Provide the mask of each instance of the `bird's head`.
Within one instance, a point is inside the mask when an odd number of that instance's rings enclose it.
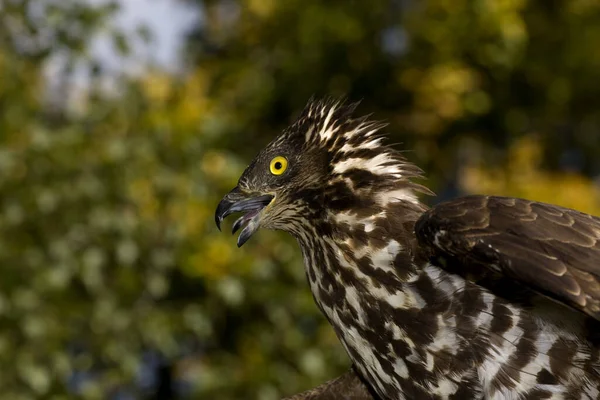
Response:
[[[238,246],[242,246],[259,227],[283,230],[296,234],[327,219],[330,213],[375,213],[394,201],[417,202],[415,191],[428,192],[425,188],[408,180],[422,174],[418,168],[405,160],[399,152],[383,144],[379,131],[385,124],[370,120],[366,117],[357,118],[351,117],[358,103],[346,104],[340,101],[324,100],[320,101],[310,101],[296,121],[263,149],[245,170],[235,188],[224,197],[217,207],[215,219],[218,228],[226,216],[236,212],[246,213],[233,223],[233,234],[245,225],[238,238]]]

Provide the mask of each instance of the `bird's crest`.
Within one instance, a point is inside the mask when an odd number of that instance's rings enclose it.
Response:
[[[407,185],[406,189],[427,194],[433,194],[426,188],[408,180],[422,177],[422,170],[405,159],[400,152],[384,142],[385,138],[381,131],[388,124],[370,119],[369,115],[362,117],[353,117],[353,113],[359,103],[348,103],[343,100],[330,99],[309,102],[296,121],[279,139],[300,141],[305,149],[318,147],[327,151],[332,175],[350,183],[353,188],[368,186],[372,183],[377,182],[376,189],[380,190],[389,185],[398,185],[404,181]]]

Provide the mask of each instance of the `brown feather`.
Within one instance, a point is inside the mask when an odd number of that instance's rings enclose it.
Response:
[[[352,369],[340,376],[324,383],[314,388],[284,399],[285,400],[378,400],[369,391],[367,387]]]
[[[492,273],[505,275],[542,294],[579,310],[600,321],[600,218],[554,205],[521,199],[486,196],[467,196],[440,204],[425,213],[416,224],[415,230],[420,244],[428,248],[434,257],[458,259],[466,274],[480,276]]]

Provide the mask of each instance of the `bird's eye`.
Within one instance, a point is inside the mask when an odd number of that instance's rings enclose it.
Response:
[[[286,170],[288,165],[288,162],[286,158],[281,156],[276,156],[278,157],[273,158],[270,163],[270,172],[275,175],[279,175],[283,174]]]

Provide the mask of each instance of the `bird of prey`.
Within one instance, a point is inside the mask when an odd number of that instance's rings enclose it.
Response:
[[[344,376],[293,399],[600,399],[600,219],[571,209],[522,199],[479,195],[458,198],[428,209],[417,196],[433,193],[417,182],[423,172],[395,149],[384,143],[381,131],[385,124],[353,115],[357,105],[333,100],[310,101],[297,120],[262,150],[243,173],[237,186],[220,201],[215,215],[217,226],[232,212],[244,213],[233,225],[233,233],[241,229],[237,244],[241,247],[259,227],[286,231],[298,239],[309,285],[317,305],[331,325],[353,364],[353,369]]]

